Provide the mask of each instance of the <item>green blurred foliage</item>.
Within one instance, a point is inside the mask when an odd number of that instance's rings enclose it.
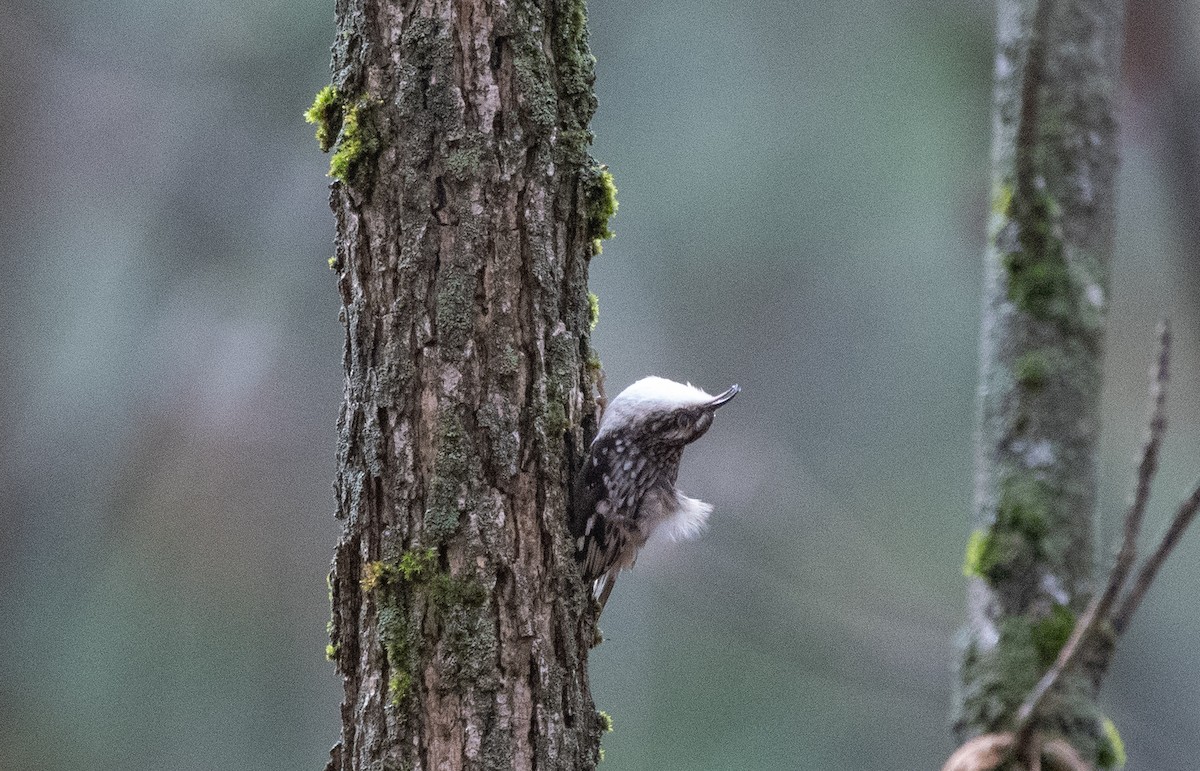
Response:
[[[751,0],[747,2],[592,0],[591,23],[600,99],[594,153],[614,174],[621,205],[590,282],[604,309],[595,334],[611,392],[651,372],[717,389],[737,381],[746,390],[684,462],[683,489],[717,505],[711,529],[700,541],[654,544],[619,586],[604,617],[606,642],[592,654],[594,696],[616,725],[604,740],[607,769],[912,769],[937,767],[953,747],[946,729],[955,633],[964,610],[962,556],[969,531],[980,265],[987,200],[992,8],[980,0]],[[0,347],[0,490],[5,511],[0,583],[0,739],[6,768],[318,769],[337,734],[340,684],[325,656],[326,570],[337,531],[330,490],[342,347],[322,158],[301,115],[327,80],[332,4],[288,1],[9,3],[0,48],[5,98],[0,224],[5,260],[0,305],[9,332]],[[1193,213],[1175,161],[1200,112],[1166,132],[1159,72],[1143,63],[1127,104],[1118,259],[1113,274],[1100,538],[1112,543],[1144,421],[1144,383],[1156,316],[1170,312],[1180,333],[1169,437],[1151,535],[1194,480],[1200,441]],[[1183,545],[1124,642],[1105,699],[1137,769],[1185,769],[1200,750],[1196,534]],[[1197,83],[1195,41],[1187,41],[1172,83]]]

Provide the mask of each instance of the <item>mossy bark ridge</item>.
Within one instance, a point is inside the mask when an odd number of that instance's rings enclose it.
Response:
[[[1116,0],[999,0],[993,139],[993,202],[985,270],[979,431],[974,524],[964,571],[969,575],[969,621],[963,654],[956,727],[962,738],[1011,728],[1017,707],[1056,655],[1093,589],[1093,525],[1105,310],[1113,242],[1117,128],[1115,119],[1122,7]],[[1103,719],[1095,709],[1096,680],[1082,672],[1068,679],[1040,719],[1042,731],[1063,736],[1085,757],[1096,758],[1105,742]]]
[[[331,205],[337,220],[336,272],[343,307],[345,392],[339,420],[337,514],[344,524],[331,575],[331,653],[344,682],[341,739],[331,754],[331,769],[585,769],[595,767],[603,725],[588,690],[586,659],[593,632],[584,616],[590,601],[575,569],[564,527],[572,467],[596,421],[587,276],[599,216],[592,192],[605,172],[589,156],[593,71],[582,0],[432,1],[337,0],[332,89],[311,113],[333,155]]]

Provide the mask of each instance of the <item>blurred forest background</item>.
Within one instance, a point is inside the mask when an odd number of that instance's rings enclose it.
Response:
[[[649,372],[743,394],[685,459],[682,488],[716,505],[712,528],[701,541],[652,546],[616,592],[603,621],[607,641],[591,655],[594,697],[615,719],[604,769],[918,769],[938,767],[949,752],[950,660],[965,601],[960,568],[970,509],[981,261],[987,207],[993,7],[983,0],[590,0],[592,44],[598,63],[595,157],[611,166],[621,193],[615,238],[591,264],[602,313],[595,337],[612,393]],[[331,490],[342,350],[323,157],[300,115],[328,77],[331,0],[61,0],[51,3],[4,0],[0,20],[2,252],[0,382],[0,767],[16,769],[320,769],[337,734],[340,682],[325,658],[326,574],[337,532]],[[1178,339],[1165,464],[1146,535],[1155,536],[1200,470],[1200,6],[1188,0],[1131,3],[1124,97],[1119,250],[1112,278],[1100,552],[1109,556],[1144,424],[1146,378],[1158,315],[1172,314]],[[1200,740],[1200,533],[1192,533],[1169,564],[1118,655],[1104,698],[1137,771],[1194,770]]]

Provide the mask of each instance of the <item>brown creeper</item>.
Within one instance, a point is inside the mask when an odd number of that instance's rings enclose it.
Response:
[[[603,609],[620,570],[633,566],[639,551],[653,532],[659,529],[673,539],[693,537],[702,529],[713,507],[683,494],[675,487],[683,447],[701,437],[711,426],[716,409],[740,393],[737,385],[714,397],[700,389],[658,377],[647,377],[630,385],[609,403],[575,484],[575,497],[568,523],[583,576],[590,581]]]

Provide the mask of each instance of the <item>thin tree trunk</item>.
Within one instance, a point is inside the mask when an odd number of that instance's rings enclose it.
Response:
[[[595,424],[594,363],[589,344],[588,262],[612,212],[611,181],[588,155],[594,98],[583,0],[338,0],[332,88],[322,92],[309,115],[331,157],[337,233],[336,269],[345,329],[345,398],[339,421],[336,494],[343,529],[331,576],[331,654],[344,680],[341,741],[332,750],[331,769],[587,769],[597,763],[601,723],[589,691],[585,659],[593,630],[581,616],[588,605],[564,532],[572,459]]]
[[[973,532],[964,568],[969,576],[969,621],[962,663],[956,728],[962,738],[1011,728],[1016,709],[1056,656],[1093,589],[1093,526],[1105,308],[1113,242],[1117,128],[1115,118],[1122,4],[1114,0],[999,0],[993,143],[993,197],[983,313],[980,416]],[[1045,730],[1066,738],[1085,758],[1096,758],[1104,734],[1095,704],[1096,681],[1085,672],[1069,678],[1038,723]]]

